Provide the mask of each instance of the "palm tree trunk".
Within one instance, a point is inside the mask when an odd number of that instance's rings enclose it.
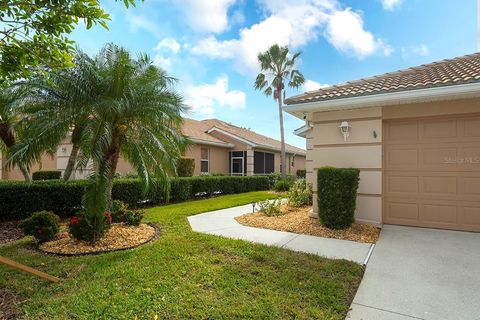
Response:
[[[71,152],[68,161],[63,177],[64,182],[69,180],[71,176],[76,163],[77,158],[80,146],[78,143],[73,143]]]
[[[28,170],[24,164],[18,164],[19,168],[22,173],[22,175],[23,175],[26,182],[29,183],[31,182],[31,178]]]
[[[277,88],[277,97],[279,112],[280,131],[281,137],[281,175],[282,179],[286,179],[286,152],[285,148],[284,129],[283,117],[282,102],[282,91],[283,91],[281,87]]]

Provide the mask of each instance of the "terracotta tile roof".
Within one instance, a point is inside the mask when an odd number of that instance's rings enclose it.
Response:
[[[440,61],[415,67],[346,83],[309,92],[286,99],[285,104],[296,104],[330,100],[386,93],[447,86],[480,82],[480,52],[468,55]]]
[[[229,133],[249,141],[256,145],[260,146],[258,147],[272,148],[279,151],[281,150],[281,142],[277,140],[271,138],[260,134],[250,130],[233,125],[217,119],[208,119],[200,122],[204,123],[209,125],[209,129],[214,127],[225,131]],[[286,144],[286,151],[290,153],[301,154],[305,154],[305,150],[288,144]]]
[[[183,134],[191,138],[214,143],[225,144],[225,146],[228,146],[228,143],[217,138],[207,133],[207,131],[212,127],[207,124],[200,121],[195,120],[186,118],[184,118],[182,129]]]

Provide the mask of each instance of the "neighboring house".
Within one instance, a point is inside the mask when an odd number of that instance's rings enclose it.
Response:
[[[287,99],[285,111],[307,121],[306,125],[296,130],[297,134],[307,138],[307,179],[314,185],[316,213],[316,169],[323,166],[348,167],[359,168],[361,181],[358,191],[356,217],[357,221],[376,225],[391,224],[459,230],[480,231],[480,53],[469,55],[390,73],[309,92]],[[350,134],[345,139],[339,127],[345,121],[342,128]]]
[[[195,175],[210,173],[221,173],[227,175],[245,175],[266,174],[274,172],[280,172],[280,153],[281,145],[279,141],[243,128],[215,119],[211,119],[199,121],[191,119],[184,119],[183,132],[193,143],[184,155],[195,159]],[[306,152],[302,149],[286,144],[287,164],[286,172],[294,175],[298,169],[305,169]]]
[[[274,172],[280,172],[280,156],[281,142],[276,140],[243,128],[238,127],[216,119],[211,119],[200,121],[185,118],[182,130],[192,143],[186,151],[185,156],[195,159],[195,166],[194,175],[220,173],[226,175],[245,175],[266,174]],[[40,170],[65,170],[71,150],[71,144],[67,143],[61,145],[53,156],[45,155],[41,163],[34,166],[32,172]],[[305,169],[305,162],[306,154],[305,150],[286,144],[287,164],[287,173],[295,174],[298,169]],[[0,170],[2,180],[23,180],[23,176],[17,167],[13,171]],[[123,173],[135,172],[130,164],[121,158],[117,167],[117,173]],[[77,179],[86,177],[89,172],[76,170],[72,176]]]

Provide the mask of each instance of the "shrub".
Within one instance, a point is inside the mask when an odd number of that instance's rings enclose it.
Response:
[[[34,213],[28,218],[21,221],[18,226],[21,230],[22,229],[25,235],[30,235],[34,236],[37,240],[41,242],[48,241],[54,238],[59,231],[59,227],[60,217],[56,215],[51,212],[45,211],[40,211]]]
[[[306,169],[298,169],[296,172],[296,177],[299,179],[305,179],[306,177]]]
[[[81,212],[71,218],[68,225],[69,231],[73,237],[78,240],[83,240],[92,243],[101,238],[105,233],[111,227],[112,219],[109,211],[105,211],[101,217],[93,217],[90,219],[101,219],[98,224],[89,221],[84,212]]]
[[[359,182],[359,170],[351,168],[343,168],[323,167],[318,170],[318,203],[319,217],[322,223],[327,227],[331,229],[344,229],[350,227],[354,221],[354,213],[356,205],[356,199]]]
[[[177,167],[177,173],[179,177],[189,177],[193,176],[195,165],[195,160],[192,158],[190,158],[183,157],[178,160]]]
[[[219,194],[230,194],[270,189],[268,177],[264,176],[233,177],[228,176],[204,176],[194,177],[174,178],[170,180],[170,189],[166,189],[164,185],[153,183],[148,193],[144,193],[143,183],[138,179],[115,179],[113,183],[112,199],[123,201],[130,208],[137,208],[142,206],[146,203],[154,205],[167,202],[167,191],[169,191],[171,202],[179,202],[194,199],[195,195],[203,192],[208,196]],[[0,181],[0,220],[17,220],[28,217],[33,212],[44,210],[51,211],[63,218],[67,218],[82,210],[82,197],[89,181],[83,180],[66,181],[60,180],[52,181],[36,181],[32,183],[28,183],[17,181]]]
[[[288,179],[280,179],[282,180],[277,180],[274,185],[273,189],[278,192],[284,192],[289,191],[291,186],[292,186],[292,181]]]
[[[57,180],[61,178],[61,171],[38,171],[32,173],[32,180]]]
[[[140,225],[145,213],[143,210],[127,210],[124,215],[123,218],[124,219],[123,222],[127,225],[133,226],[137,226]]]
[[[259,211],[270,217],[273,216],[277,216],[282,214],[281,209],[281,199],[276,199],[278,200],[268,201],[270,200],[262,201],[258,202],[257,204],[259,207]]]
[[[128,210],[128,205],[126,205],[123,201],[117,200],[113,200],[110,206],[110,213],[112,218],[112,222],[115,223],[124,222],[124,217],[126,213]]]
[[[305,179],[298,179],[291,187],[288,193],[288,204],[293,207],[299,207],[312,204],[312,190],[311,185],[307,183]]]

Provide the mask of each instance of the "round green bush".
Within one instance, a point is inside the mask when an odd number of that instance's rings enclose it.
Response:
[[[60,217],[56,215],[51,212],[46,211],[34,212],[30,217],[23,220],[19,223],[18,227],[23,230],[24,234],[34,236],[37,240],[41,242],[48,241],[54,238],[59,231],[59,227]]]
[[[110,213],[112,218],[112,222],[115,223],[124,222],[125,218],[124,217],[128,210],[128,205],[123,202],[124,201],[117,200],[113,200],[110,207]]]
[[[103,215],[99,216],[91,217],[87,218],[83,211],[75,216],[71,217],[70,221],[68,225],[69,231],[74,239],[87,241],[93,243],[100,239],[111,226],[112,218],[109,211],[105,211]]]
[[[318,190],[318,207],[319,217],[323,225],[331,229],[345,229],[350,227],[354,221],[354,215],[356,204],[356,199],[359,182],[359,170],[352,168],[343,168],[323,167],[318,170],[317,176],[318,180],[317,186]]]
[[[144,211],[142,210],[127,210],[123,218],[124,219],[123,222],[127,225],[134,226],[139,226],[144,216]]]
[[[289,179],[281,179],[276,181],[273,187],[274,190],[278,192],[284,192],[289,191],[292,185],[292,181]]]

